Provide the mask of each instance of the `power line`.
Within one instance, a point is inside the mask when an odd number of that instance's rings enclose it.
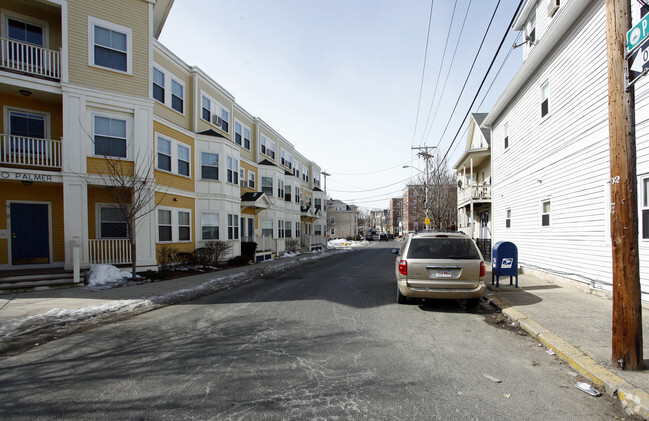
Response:
[[[385,169],[368,172],[362,173],[336,173],[336,175],[345,176],[366,175],[372,174],[379,173],[402,166],[410,162],[411,161],[405,161],[404,163],[391,167]]]
[[[428,27],[424,59],[421,79],[419,93],[418,106],[416,115],[415,126],[414,130],[413,135],[412,145],[414,145],[414,141],[416,134],[417,127],[421,102],[425,72],[429,42],[432,19],[434,0],[431,0],[431,5],[430,9]]]

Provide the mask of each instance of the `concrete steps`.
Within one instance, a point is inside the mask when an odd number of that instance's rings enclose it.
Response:
[[[45,269],[32,270],[28,270],[7,271],[0,274],[0,294],[4,294],[16,292],[20,292],[44,290],[58,288],[62,288],[75,287],[81,285],[74,283],[72,271],[67,271],[60,269],[53,269],[49,271]]]

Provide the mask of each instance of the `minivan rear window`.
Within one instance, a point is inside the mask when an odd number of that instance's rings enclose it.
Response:
[[[420,259],[476,259],[481,260],[478,250],[472,240],[467,238],[422,238],[418,239],[414,238],[411,241],[408,251],[407,258]]]

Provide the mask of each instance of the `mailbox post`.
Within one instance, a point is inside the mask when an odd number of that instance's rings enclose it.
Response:
[[[512,285],[513,277],[517,278],[515,286],[518,288],[518,253],[516,245],[514,243],[506,241],[501,241],[494,244],[492,255],[492,286],[494,283],[494,277],[495,279],[497,289],[499,286],[499,276],[510,276],[510,285]]]

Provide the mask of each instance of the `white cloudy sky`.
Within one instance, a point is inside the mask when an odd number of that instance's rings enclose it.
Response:
[[[389,197],[400,197],[406,180],[419,175],[418,171],[401,167],[408,165],[424,169],[423,162],[411,147],[437,146],[441,155],[448,153],[449,164],[454,164],[462,152],[466,138],[462,121],[517,7],[520,0],[434,0],[429,43],[424,73],[424,62],[431,4],[431,0],[175,0],[159,40],[189,65],[196,65],[234,95],[237,102],[252,114],[261,118],[292,143],[305,157],[316,162],[331,175],[327,180],[328,196],[367,208],[387,208]],[[517,49],[505,60],[518,33],[511,31],[471,112],[487,112],[521,65],[521,48]],[[497,3],[498,9],[463,95],[459,95]],[[451,149],[451,144],[459,129],[461,133]],[[457,52],[451,68],[450,62],[457,45]],[[430,112],[432,123],[426,124]],[[459,97],[457,109],[451,113]]]

